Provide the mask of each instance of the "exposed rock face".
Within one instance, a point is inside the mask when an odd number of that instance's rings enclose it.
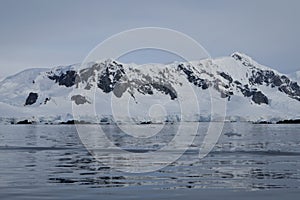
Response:
[[[71,100],[75,102],[75,104],[80,105],[81,104],[90,103],[86,98],[86,97],[79,95],[75,95],[71,97]]]
[[[36,93],[31,92],[28,96],[25,103],[25,107],[27,105],[31,105],[35,103],[36,103],[36,102],[38,98],[38,94]]]
[[[179,64],[181,65],[178,65],[178,70],[180,70],[184,72],[189,82],[194,84],[194,85],[199,87],[205,90],[206,89],[208,89],[212,84],[208,80],[200,78],[195,67],[189,65],[185,66],[183,64]]]
[[[84,89],[89,90],[93,87],[97,87],[105,93],[113,92],[116,97],[121,98],[125,92],[129,92],[134,99],[135,92],[145,95],[152,95],[157,91],[170,96],[171,100],[175,100],[178,96],[176,91],[173,86],[178,83],[169,78],[169,69],[163,68],[159,71],[151,75],[147,74],[135,67],[132,68],[119,63],[111,60],[107,60],[101,63],[96,63],[89,67],[78,71],[68,70],[64,72],[48,73],[48,78],[65,87],[71,87],[80,84],[84,84]],[[252,60],[245,56],[236,53],[230,56],[239,62],[248,69],[246,74],[247,82],[242,84],[240,80],[235,80],[234,75],[221,71],[216,71],[216,73],[209,72],[202,62],[197,66],[187,63],[176,65],[176,73],[185,75],[189,82],[203,90],[210,88],[217,90],[222,98],[228,98],[229,101],[235,92],[241,93],[246,97],[256,104],[269,104],[271,100],[260,90],[258,86],[265,85],[272,88],[276,88],[290,97],[300,101],[300,86],[295,82],[291,81],[288,77],[279,74],[271,70],[259,67],[253,64]],[[77,104],[89,103],[84,96],[76,95],[71,98]]]
[[[120,65],[116,63],[113,63],[116,65],[110,64],[109,63],[107,67],[106,65],[105,71],[104,69],[99,77],[97,85],[99,88],[103,90],[103,92],[108,93],[112,91],[117,83],[125,73],[122,65]]]
[[[26,119],[27,120],[19,121],[18,120],[17,124],[32,124],[32,122]]]
[[[162,81],[161,79],[157,80],[152,77],[145,75],[138,69],[134,69],[135,73],[139,75],[139,78],[135,78],[129,79],[126,74],[122,65],[114,61],[108,63],[102,64],[102,66],[96,64],[91,67],[90,70],[85,70],[80,72],[80,78],[81,82],[85,82],[89,79],[88,76],[92,75],[96,75],[95,71],[100,72],[96,79],[97,81],[97,87],[101,89],[105,93],[113,92],[115,96],[120,98],[128,89],[132,90],[136,89],[140,93],[146,95],[146,94],[151,95],[154,93],[153,90],[156,90],[170,96],[171,100],[177,98],[177,94],[175,90],[172,86],[168,81]],[[131,94],[133,97],[134,95],[132,92]],[[159,74],[162,76],[164,74]]]
[[[119,98],[122,97],[123,93],[126,92],[127,88],[128,90],[129,84],[127,83],[116,83],[114,88],[113,91],[114,95]]]
[[[282,85],[277,89],[280,89],[278,90],[287,94],[292,98],[296,99],[296,100],[300,101],[300,88],[298,84],[296,83],[298,82],[290,82],[290,84],[286,85]]]
[[[261,91],[257,91],[257,89],[256,88],[250,89],[248,85],[240,86],[242,85],[237,85],[237,87],[242,93],[245,97],[253,97],[251,98],[254,103],[259,104],[269,104],[269,100],[268,100],[267,96],[264,95]]]
[[[151,86],[155,89],[164,93],[165,94],[170,96],[171,100],[173,100],[177,98],[177,94],[174,88],[169,84],[156,83],[152,83]]]
[[[260,91],[256,92],[253,92],[252,99],[255,103],[260,104],[265,103],[263,104],[268,104],[269,102],[268,98]]]
[[[241,61],[243,65],[252,69],[252,73],[249,78],[249,80],[250,84],[254,86],[257,85],[262,85],[271,86],[272,88],[277,87],[279,91],[284,93],[288,95],[292,98],[297,100],[300,101],[300,87],[297,82],[293,82],[287,77],[288,76],[275,74],[274,71],[270,70],[264,70],[259,68],[255,66],[248,60],[237,54],[233,54],[232,57],[239,61]]]
[[[62,85],[66,87],[73,87],[71,86],[75,85],[76,80],[77,76],[77,75],[76,71],[70,70],[71,71],[66,71],[66,73],[62,73],[58,75],[54,74],[50,75],[52,74],[48,75],[49,80],[50,79],[53,80],[60,85]]]
[[[233,80],[231,76],[223,72],[222,72],[218,74],[230,82],[228,83],[232,83],[233,81]]]

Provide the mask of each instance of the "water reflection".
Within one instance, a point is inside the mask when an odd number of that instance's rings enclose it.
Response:
[[[298,135],[300,130],[298,125],[290,125],[285,127],[285,131],[281,132],[282,128],[275,125],[246,125],[242,129],[240,124],[226,124],[223,134],[214,150],[204,159],[198,160],[198,148],[201,143],[201,135],[197,136],[191,148],[179,160],[160,170],[151,173],[131,174],[118,171],[95,160],[83,147],[78,138],[75,127],[71,126],[12,126],[0,127],[6,131],[0,133],[0,168],[1,186],[10,185],[20,186],[25,185],[83,185],[89,187],[105,188],[118,187],[148,187],[160,189],[197,188],[218,188],[260,190],[275,188],[299,188],[300,172],[300,139]],[[113,126],[105,126],[113,134],[112,139],[123,148],[130,147],[130,150],[136,150],[133,141],[121,134],[119,139],[117,129]],[[158,137],[155,143],[145,142],[145,147],[155,149],[170,139],[170,135],[167,131]],[[139,142],[139,148],[144,147]],[[230,135],[224,133],[235,133]]]

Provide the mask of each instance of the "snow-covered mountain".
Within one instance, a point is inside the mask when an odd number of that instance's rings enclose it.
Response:
[[[29,69],[7,78],[0,82],[0,121],[8,123],[26,119],[37,122],[46,123],[55,123],[74,119],[72,105],[76,107],[77,119],[95,122],[95,116],[102,122],[118,121],[118,122],[134,120],[135,122],[148,121],[156,122],[175,121],[181,120],[180,115],[181,110],[180,103],[184,101],[191,104],[195,103],[195,98],[190,98],[191,95],[195,95],[197,99],[198,109],[186,107],[184,120],[191,121],[208,121],[212,119],[211,113],[212,109],[211,99],[226,102],[226,120],[259,121],[276,121],[284,119],[293,119],[300,118],[300,87],[295,78],[291,78],[272,69],[259,64],[249,57],[240,53],[234,53],[230,56],[209,60],[194,61],[183,63],[174,63],[166,65],[150,64],[140,66],[135,64],[124,64],[114,60],[107,60],[90,63],[56,67],[51,69]],[[91,105],[94,110],[90,111]]]

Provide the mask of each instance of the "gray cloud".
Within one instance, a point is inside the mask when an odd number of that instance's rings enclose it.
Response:
[[[259,62],[286,73],[299,70],[298,57],[300,50],[299,38],[300,32],[299,22],[300,16],[299,8],[300,2],[296,0],[285,1],[263,0],[243,1],[233,0],[219,1],[215,0],[207,1],[121,1],[63,0],[44,1],[34,0],[21,1],[13,0],[1,0],[0,5],[0,68],[1,66],[0,77],[11,74],[29,67],[51,67],[57,65],[69,64],[81,62],[91,49],[100,42],[112,35],[127,29],[146,26],[154,26],[170,28],[186,33],[203,45],[213,57],[224,56],[228,55],[235,51],[241,51],[251,56]]]

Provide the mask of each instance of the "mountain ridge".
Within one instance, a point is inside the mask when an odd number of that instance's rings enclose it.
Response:
[[[159,64],[148,64],[142,65],[126,64],[110,59],[88,63],[84,65],[77,64],[66,66],[61,66],[49,69],[29,69],[12,76],[8,77],[0,82],[0,121],[6,122],[29,118],[36,122],[57,122],[69,120],[74,120],[72,105],[84,107],[97,103],[98,108],[97,115],[100,119],[105,118],[112,122],[114,118],[112,111],[107,108],[111,100],[112,96],[118,99],[128,98],[130,102],[127,106],[134,111],[131,117],[135,122],[146,121],[154,121],[158,122],[171,121],[180,121],[180,110],[178,104],[182,95],[184,100],[189,101],[186,87],[192,87],[198,100],[199,110],[189,111],[188,121],[209,121],[211,117],[211,91],[216,94],[215,99],[227,102],[227,109],[226,120],[237,121],[274,121],[299,118],[300,90],[299,84],[292,78],[268,67],[259,64],[250,57],[240,52],[236,52],[227,57],[188,62],[177,62],[165,65]],[[160,113],[149,117],[148,109],[161,102],[166,108],[164,114]],[[92,114],[83,112],[80,120],[91,121]],[[119,121],[126,121],[129,117],[118,116]],[[91,94],[92,90],[96,90],[97,102]]]

